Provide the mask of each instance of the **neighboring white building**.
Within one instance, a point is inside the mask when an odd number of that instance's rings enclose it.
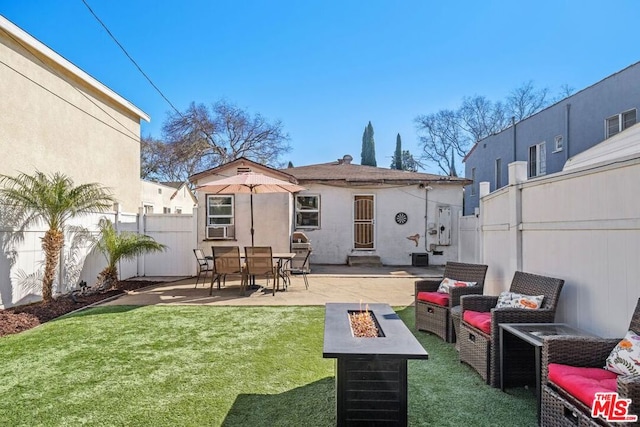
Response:
[[[308,189],[295,195],[294,230],[304,232],[310,240],[313,251],[312,262],[322,264],[343,264],[349,262],[350,258],[360,256],[372,257],[387,265],[425,264],[427,255],[429,264],[442,265],[449,261],[457,260],[457,219],[462,210],[463,186],[470,184],[467,179],[352,164],[352,157],[347,155],[335,162],[290,168],[281,170],[297,178],[298,184]]]
[[[149,121],[149,117],[135,106],[0,15],[0,138],[0,151],[3,157],[0,163],[0,174],[15,175],[20,172],[32,174],[37,170],[47,173],[61,172],[73,179],[75,184],[96,182],[112,190],[123,212],[135,212],[140,204],[140,120]]]
[[[142,180],[142,187],[141,206],[145,214],[192,214],[197,203],[197,199],[190,189],[187,182],[157,182]]]

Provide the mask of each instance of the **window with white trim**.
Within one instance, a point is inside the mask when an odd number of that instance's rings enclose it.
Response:
[[[476,195],[476,169],[475,167],[471,169],[471,178],[472,182],[470,192],[471,197]]]
[[[608,138],[632,126],[636,123],[636,109],[632,109],[610,117],[605,120],[605,138]]]
[[[226,225],[234,225],[234,195],[207,195],[207,226]]]
[[[528,167],[529,177],[534,177],[546,174],[546,145],[545,141],[540,143],[529,147],[529,162]]]
[[[306,195],[295,195],[296,223],[296,228],[320,228],[320,195]]]
[[[559,135],[554,138],[554,144],[555,144],[554,148],[554,152],[558,152],[563,150],[563,136],[561,135]]]
[[[496,190],[502,188],[502,173],[501,158],[497,158],[495,161],[495,188]]]

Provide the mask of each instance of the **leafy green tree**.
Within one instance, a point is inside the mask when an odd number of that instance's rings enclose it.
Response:
[[[157,242],[149,236],[136,233],[128,232],[118,233],[110,220],[104,218],[99,221],[99,239],[96,243],[96,249],[104,255],[108,264],[103,271],[99,274],[98,279],[103,284],[106,289],[113,287],[118,281],[118,274],[117,263],[122,260],[134,259],[139,255],[147,253],[164,251],[167,246]]]
[[[294,166],[292,162],[290,161],[289,160],[287,168],[293,168]]]
[[[60,254],[64,244],[64,234],[69,220],[75,217],[97,212],[104,212],[111,208],[115,200],[107,189],[96,183],[89,183],[75,186],[71,178],[61,173],[47,174],[37,171],[32,175],[21,173],[16,176],[0,175],[0,201],[8,213],[8,219],[11,225],[22,231],[27,228],[44,224],[49,228],[42,239],[42,247],[45,257],[45,266],[42,282],[42,297],[45,302],[50,302],[53,298],[52,288],[60,260]]]
[[[375,158],[375,151],[374,132],[373,127],[370,120],[368,124],[365,128],[363,135],[362,142],[361,161],[361,165],[378,166]]]

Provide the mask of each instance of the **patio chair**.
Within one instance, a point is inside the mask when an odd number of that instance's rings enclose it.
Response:
[[[307,266],[307,262],[312,252],[308,250],[302,262],[294,266],[291,261],[284,267],[282,271],[283,275],[283,279],[285,283],[290,281],[290,274],[301,274],[303,278],[305,286],[308,291],[309,284],[308,283],[306,267]]]
[[[275,297],[276,288],[278,281],[278,275],[277,266],[274,264],[272,254],[272,248],[269,246],[250,246],[245,248],[245,253],[246,271],[244,283],[245,285],[242,289],[243,293],[249,280],[249,277],[261,276],[267,278],[267,287],[269,284],[269,279],[273,279],[273,294]]]
[[[218,291],[221,287],[221,278],[223,286],[226,285],[226,279],[227,275],[243,275],[244,273],[241,261],[239,247],[237,246],[212,246],[213,264],[213,272],[210,289],[210,295],[212,295],[213,285],[214,281],[217,281]],[[243,278],[241,276],[241,284]]]
[[[213,276],[213,268],[211,264],[209,258],[208,260],[201,249],[193,249],[194,254],[196,258],[198,266],[197,278],[196,279],[195,287],[197,287],[200,277],[204,274],[203,281],[203,285],[204,285],[206,278],[207,273],[212,272]]]
[[[475,286],[450,287],[448,295],[437,291],[443,279],[428,279],[415,281],[415,321],[416,329],[433,333],[449,343],[455,342],[455,334],[450,313],[452,308],[459,305],[461,296],[469,294],[482,294],[487,269],[487,265],[472,264],[453,262],[446,262],[444,273],[442,277],[464,282],[476,282]]]
[[[543,296],[539,301],[539,308],[534,309],[530,308],[504,307],[497,308],[499,296],[467,295],[461,298],[462,317],[460,322],[459,351],[460,361],[466,363],[475,369],[487,383],[494,387],[500,387],[499,323],[550,323],[554,322],[558,300],[565,280],[516,271],[511,284],[509,292],[526,296]],[[531,304],[529,298],[520,298],[516,301],[526,302],[526,307]]]
[[[612,350],[619,344],[630,357],[639,350],[639,342],[633,339],[562,336],[545,337],[542,348],[541,373],[542,394],[541,401],[541,425],[553,427],[571,425],[589,426],[610,425],[623,425],[606,423],[603,419],[592,419],[591,408],[596,392],[618,392],[619,399],[630,399],[628,415],[640,416],[640,375],[633,373],[619,375],[612,371],[603,369]],[[640,335],[640,300],[638,300],[635,310],[632,316],[628,330]],[[632,371],[638,371],[637,362],[631,360]],[[626,423],[626,425],[637,425],[637,423]]]

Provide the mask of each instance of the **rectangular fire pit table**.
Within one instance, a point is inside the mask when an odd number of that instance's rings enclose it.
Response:
[[[428,359],[428,354],[411,332],[388,304],[327,303],[325,311],[325,324],[323,358],[336,358],[336,388],[337,426],[374,425],[407,426],[407,359]],[[380,332],[378,337],[368,338],[358,338],[353,336],[348,313],[364,311],[366,306],[372,314]]]

